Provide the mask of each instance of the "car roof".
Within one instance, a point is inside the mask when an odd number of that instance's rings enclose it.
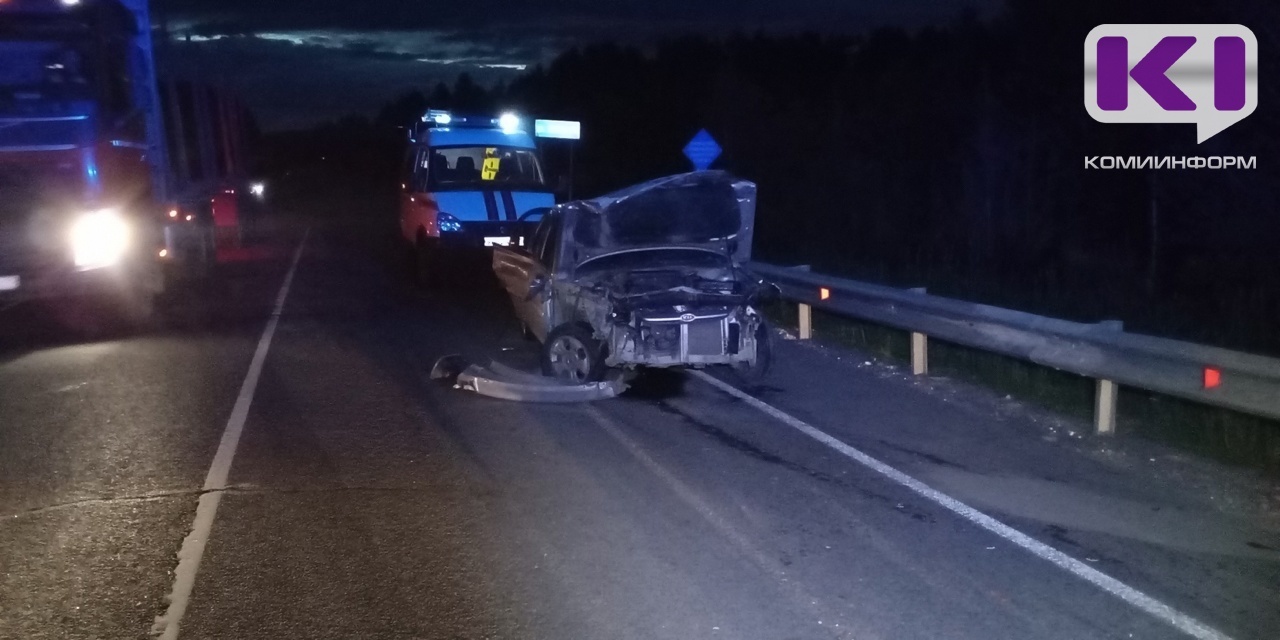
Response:
[[[452,128],[444,127],[429,129],[427,136],[427,144],[431,147],[462,146],[503,146],[532,149],[536,148],[533,138],[528,133],[522,132],[506,133],[499,129],[481,128]]]

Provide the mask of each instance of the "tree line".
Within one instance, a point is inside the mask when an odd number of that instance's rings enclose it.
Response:
[[[755,252],[761,260],[812,265],[814,269],[1087,321],[1122,317],[1126,328],[1280,354],[1280,334],[1272,326],[1280,311],[1280,225],[1277,221],[1277,85],[1264,73],[1258,112],[1200,146],[1190,125],[1106,125],[1091,121],[1083,107],[1083,44],[1087,32],[1101,23],[1163,22],[1247,24],[1259,35],[1262,69],[1279,68],[1274,37],[1280,16],[1270,0],[1231,0],[1219,3],[1171,0],[1153,9],[1145,2],[1011,0],[1003,14],[987,21],[964,15],[947,25],[912,32],[888,27],[857,36],[740,34],[722,38],[678,37],[644,49],[607,42],[573,49],[499,87],[483,87],[469,78],[400,96],[370,121],[354,118],[328,127],[331,133],[346,131],[355,139],[380,134],[388,146],[427,106],[485,113],[511,108],[532,116],[581,120],[584,138],[576,149],[575,185],[578,196],[596,195],[644,179],[690,169],[680,150],[699,129],[707,129],[725,150],[715,165],[758,183],[761,192]],[[1086,168],[1086,156],[1257,156],[1258,168],[1249,170],[1099,170]],[[563,147],[547,147],[547,162],[556,175],[568,172]]]

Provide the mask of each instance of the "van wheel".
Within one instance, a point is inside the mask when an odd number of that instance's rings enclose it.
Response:
[[[585,384],[602,380],[606,370],[603,345],[591,335],[591,331],[579,325],[565,324],[550,333],[543,345],[541,362],[543,374],[574,384]]]
[[[435,252],[425,240],[419,240],[414,247],[413,256],[413,274],[416,283],[423,287],[432,287],[436,281],[436,269],[438,261]]]

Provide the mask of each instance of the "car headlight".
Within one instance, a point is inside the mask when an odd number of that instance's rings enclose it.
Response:
[[[446,233],[460,232],[462,229],[462,222],[454,216],[448,213],[440,212],[437,217],[439,232]]]
[[[95,269],[115,265],[124,257],[130,242],[130,228],[128,222],[115,210],[107,209],[81,215],[74,222],[71,229],[71,245],[76,267],[83,270]]]

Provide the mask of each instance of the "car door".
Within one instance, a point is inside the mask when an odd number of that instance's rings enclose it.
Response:
[[[494,247],[494,269],[496,275],[511,298],[517,317],[540,340],[544,339],[549,330],[548,314],[554,259],[560,236],[560,216],[547,214],[540,223],[527,250],[515,247]]]

